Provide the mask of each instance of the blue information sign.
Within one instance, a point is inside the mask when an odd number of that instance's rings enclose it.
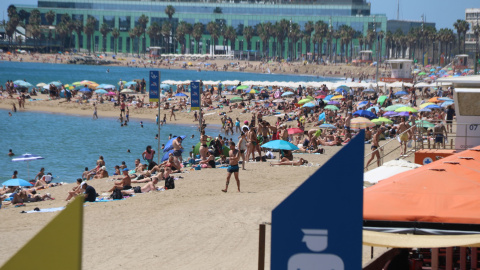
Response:
[[[150,102],[158,102],[159,100],[160,92],[159,94],[160,88],[160,72],[158,71],[150,71],[149,82],[149,98]]]
[[[346,269],[362,269],[362,240],[363,196],[364,137],[363,131],[336,154],[272,211],[271,258],[271,269],[293,269],[297,270],[316,269],[341,270]]]
[[[191,110],[200,110],[201,95],[200,90],[200,83],[198,82],[192,82],[190,83],[191,95]]]

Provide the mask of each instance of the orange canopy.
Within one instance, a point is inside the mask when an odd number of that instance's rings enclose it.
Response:
[[[441,103],[444,101],[438,99],[440,98],[437,97],[433,97],[434,98],[430,98],[428,101],[428,102],[437,103]]]
[[[480,146],[458,153],[413,170],[398,174],[364,190],[364,219],[368,224],[368,221],[382,221],[432,223],[467,224],[480,224]]]

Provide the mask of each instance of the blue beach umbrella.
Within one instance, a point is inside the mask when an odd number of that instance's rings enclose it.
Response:
[[[286,92],[281,95],[282,97],[287,96],[291,96],[295,94],[292,92]]]
[[[364,90],[361,92],[368,93],[373,93],[376,91],[374,89],[370,88]]]
[[[336,127],[334,125],[330,124],[329,124],[325,123],[327,124],[322,124],[318,127],[321,128],[332,129],[336,129]]]
[[[125,83],[125,86],[135,85],[138,83],[134,81],[130,81],[130,82]]]
[[[396,92],[395,95],[398,96],[407,95],[409,94],[405,91],[398,91],[400,92]]]
[[[449,101],[453,102],[454,100],[450,98],[446,97],[442,97],[442,98],[437,99],[440,100],[445,101]]]
[[[347,89],[340,87],[336,89],[335,92],[341,93],[346,92],[347,92]]]
[[[187,95],[183,93],[179,93],[175,94],[175,96],[186,97]]]
[[[261,145],[262,148],[266,148],[280,150],[298,150],[299,148],[295,145],[289,142],[282,140],[274,140]]]
[[[374,109],[377,113],[380,109],[378,106],[374,106],[369,108],[366,110],[371,111],[371,109]]]
[[[88,88],[83,88],[78,91],[81,92],[88,93],[92,91]]]
[[[163,148],[163,152],[167,152],[173,149],[172,142],[173,144],[173,141],[179,136],[176,136],[172,138],[165,144],[164,150]],[[183,135],[179,137],[182,139],[182,142],[186,137],[187,136]]]
[[[449,106],[450,105],[454,104],[454,102],[452,101],[446,101],[442,103],[441,106],[441,107],[445,108]]]
[[[99,89],[95,91],[96,94],[100,94],[101,95],[106,94],[109,92],[103,89]]]
[[[161,83],[160,85],[160,89],[161,88],[165,89],[166,88],[170,89],[171,87],[171,85],[163,83]]]
[[[355,112],[354,111],[353,115],[356,116],[364,117],[369,119],[373,119],[378,117],[373,113],[371,111],[363,110],[359,110]]]
[[[48,84],[48,85],[52,84],[57,87],[61,86],[63,84],[61,82],[57,81],[53,81],[49,83]]]
[[[424,108],[433,109],[441,109],[442,107],[438,105],[434,104],[430,105],[429,105]]]
[[[161,160],[161,162],[168,160],[169,156],[169,154],[173,153],[174,150],[172,148],[172,150],[165,152]]]
[[[34,186],[31,183],[23,179],[17,178],[13,179],[11,179],[6,181],[1,184],[4,186]]]
[[[328,101],[333,97],[335,96],[333,95],[327,95],[324,99],[324,101]]]
[[[305,103],[302,107],[306,107],[311,108],[315,107],[315,104],[314,104],[310,102],[309,103]]]
[[[358,103],[357,107],[360,108],[366,106],[368,103],[368,101],[363,101],[359,103]]]
[[[427,108],[423,108],[418,111],[420,112],[431,112],[431,109]]]

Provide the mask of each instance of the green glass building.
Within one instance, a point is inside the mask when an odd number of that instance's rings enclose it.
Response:
[[[370,14],[370,4],[363,0],[277,0],[273,1],[237,0],[197,1],[180,0],[176,2],[152,0],[39,0],[36,6],[17,5],[17,11],[22,9],[29,12],[37,8],[41,14],[41,24],[47,25],[45,14],[52,10],[56,15],[54,26],[60,22],[64,14],[68,14],[72,21],[79,20],[85,25],[90,16],[96,19],[94,35],[86,35],[83,31],[79,35],[72,30],[70,44],[74,44],[77,50],[93,49],[97,52],[101,51],[112,52],[116,50],[120,53],[134,53],[148,51],[149,47],[159,47],[162,53],[191,53],[230,54],[234,52],[257,52],[271,56],[277,55],[284,59],[323,55],[349,55],[355,57],[361,49],[369,49],[366,44],[360,45],[369,32],[374,30],[378,33],[386,32],[387,17],[383,14],[374,16]],[[139,19],[143,15],[148,17],[147,29],[155,22],[161,27],[165,23],[172,25],[172,32],[159,38],[151,38],[148,33],[137,38],[128,32],[140,24]],[[200,23],[204,24],[204,32],[200,39],[195,40],[191,35],[185,35],[185,41],[183,45],[175,38],[175,32],[183,21],[190,24]],[[257,25],[270,22],[273,26],[281,20],[287,21],[289,26],[278,33],[273,30],[268,40],[262,41],[257,30]],[[215,21],[220,29],[231,25],[235,30],[235,38],[225,39],[220,31],[215,43],[207,29],[207,23]],[[304,25],[309,22],[323,21],[327,26],[326,32],[322,34],[321,42],[314,39],[315,31],[308,32]],[[111,30],[115,28],[121,33],[116,40],[110,31],[104,38],[99,30],[104,22]],[[344,26],[350,26],[355,32],[348,38],[334,34]],[[170,19],[165,12],[167,6],[173,6],[175,12]],[[295,36],[291,34],[296,23],[301,34]],[[253,33],[246,34],[243,30],[249,27],[253,28]],[[376,42],[370,38],[369,47]],[[341,46],[346,43],[351,39],[350,45]],[[379,41],[379,47],[385,47]]]

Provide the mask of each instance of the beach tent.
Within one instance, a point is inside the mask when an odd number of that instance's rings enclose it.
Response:
[[[395,175],[378,183],[364,190],[364,229],[375,232],[364,233],[364,244],[379,246],[404,247],[437,247],[460,246],[480,246],[480,146],[441,159],[416,169]],[[464,236],[469,236],[471,240],[466,241]],[[411,241],[404,241],[407,237]],[[401,235],[406,233],[410,236]]]

